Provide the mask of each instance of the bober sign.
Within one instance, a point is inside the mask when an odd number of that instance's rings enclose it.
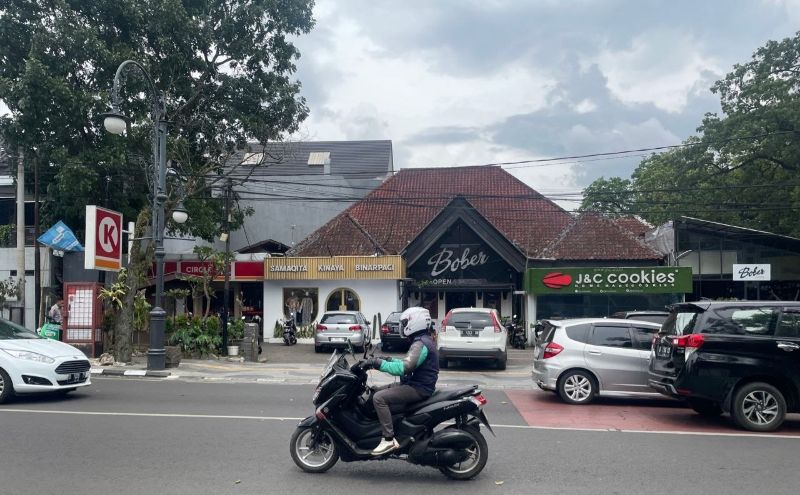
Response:
[[[108,271],[119,271],[122,267],[122,213],[87,204],[86,211],[85,261],[84,265],[85,269],[94,269]]]

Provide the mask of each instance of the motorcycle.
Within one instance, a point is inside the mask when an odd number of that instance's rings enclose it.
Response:
[[[297,343],[297,329],[294,317],[284,318],[282,325],[283,325],[283,338],[284,344],[289,346],[293,345]]]
[[[515,316],[507,321],[506,326],[509,344],[514,348],[519,349],[526,349],[527,337],[523,325],[515,325],[514,322]]]
[[[409,405],[404,411],[393,413],[395,437],[401,447],[384,455],[374,456],[371,452],[381,440],[382,432],[372,402],[372,395],[377,390],[367,385],[368,373],[357,363],[350,367],[343,352],[334,351],[323,371],[312,398],[316,412],[299,423],[290,439],[290,453],[295,464],[305,472],[316,473],[326,472],[340,459],[344,462],[397,459],[420,465],[438,468],[448,478],[460,480],[471,479],[480,473],[488,460],[488,446],[480,430],[481,424],[494,434],[482,408],[487,402],[477,385],[451,390],[437,391],[428,399]]]

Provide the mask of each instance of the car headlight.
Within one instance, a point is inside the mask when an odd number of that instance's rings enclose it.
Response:
[[[49,364],[56,362],[53,358],[45,355],[29,351],[15,350],[1,349],[6,353],[16,358]]]

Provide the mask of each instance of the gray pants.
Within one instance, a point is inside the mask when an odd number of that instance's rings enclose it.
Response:
[[[392,410],[399,411],[407,404],[421,401],[428,397],[411,386],[395,382],[378,390],[373,396],[373,402],[376,413],[380,422],[384,438],[394,438],[392,418]]]

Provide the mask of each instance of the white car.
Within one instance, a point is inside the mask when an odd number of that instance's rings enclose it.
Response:
[[[486,308],[454,308],[448,312],[437,334],[437,348],[440,368],[447,368],[450,360],[468,359],[473,360],[485,360],[494,362],[499,370],[506,370],[507,356],[507,331],[500,322],[497,310]]]
[[[65,343],[41,337],[21,326],[0,318],[0,403],[4,403],[16,394],[55,392],[65,393],[90,385],[90,363],[84,354],[76,348]]]

